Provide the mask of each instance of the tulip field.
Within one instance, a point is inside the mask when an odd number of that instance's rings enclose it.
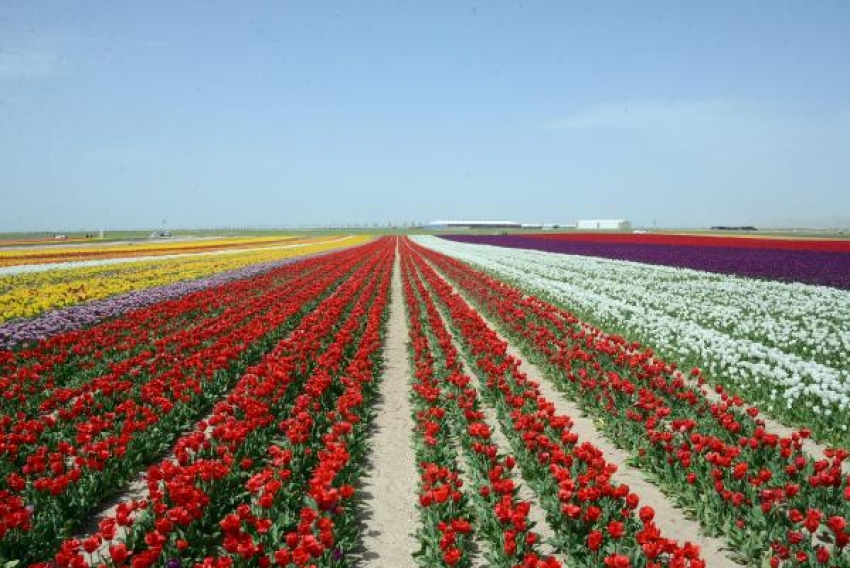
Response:
[[[578,233],[570,234],[548,234],[490,236],[480,235],[454,235],[447,238],[457,241],[545,251],[663,265],[719,273],[804,283],[850,289],[850,240],[806,239],[787,239],[756,237],[724,237],[699,235]]]
[[[737,243],[643,239],[642,247],[681,247],[660,252],[609,252],[623,243],[559,236],[298,236],[121,245],[0,248],[0,568],[478,567],[575,568],[850,567],[850,298],[841,245],[749,244],[739,248],[765,256],[794,250],[796,272],[763,273],[770,260],[747,262],[745,252],[716,256]],[[740,267],[696,266],[697,246],[718,249],[704,255],[712,263],[733,259]]]

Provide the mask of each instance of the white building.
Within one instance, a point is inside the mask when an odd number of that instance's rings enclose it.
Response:
[[[631,227],[630,221],[623,219],[596,219],[592,220],[579,220],[576,228],[580,230],[629,230]]]

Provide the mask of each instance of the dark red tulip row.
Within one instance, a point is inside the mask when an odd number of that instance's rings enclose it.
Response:
[[[23,468],[5,477],[8,488],[0,492],[0,555],[30,559],[48,553],[89,515],[92,508],[133,477],[150,460],[164,454],[181,432],[206,412],[219,397],[233,386],[244,369],[265,354],[314,307],[349,275],[354,267],[379,253],[385,245],[375,244],[359,249],[322,257],[324,264],[310,269],[305,279],[293,279],[286,295],[276,290],[248,324],[234,329],[221,328],[222,333],[200,351],[184,359],[179,359],[137,388],[128,388],[124,398],[110,412],[90,413],[87,420],[79,421],[70,429],[54,425],[54,435],[40,438],[41,448],[29,454]]]
[[[471,564],[472,530],[471,522],[473,513],[463,482],[445,406],[447,394],[435,368],[436,362],[425,327],[425,319],[410,277],[409,260],[402,256],[404,298],[407,310],[413,379],[411,400],[414,413],[414,446],[420,478],[418,495],[420,524],[417,533],[421,548],[414,554],[421,567],[445,567],[468,568]]]
[[[262,567],[274,564],[280,566],[333,565],[349,563],[360,538],[356,505],[356,485],[363,470],[369,422],[369,410],[376,393],[375,373],[380,367],[381,334],[386,310],[394,250],[388,248],[379,265],[375,267],[369,277],[368,289],[352,312],[353,317],[335,333],[334,342],[316,362],[315,371],[307,380],[295,404],[278,426],[287,438],[280,446],[292,458],[286,466],[291,474],[287,480],[285,490],[270,498],[267,491],[257,492],[219,522],[224,532],[221,547],[228,553],[204,559],[202,566],[230,566],[230,561],[255,562]],[[251,512],[244,513],[246,504]]]
[[[845,450],[829,451],[827,460],[815,461],[805,456],[800,446],[805,430],[784,439],[767,431],[757,409],[737,397],[730,397],[718,388],[723,400],[714,403],[671,363],[661,361],[651,349],[605,333],[576,319],[572,314],[512,287],[451,258],[417,247],[418,251],[474,299],[479,307],[493,318],[532,356],[545,365],[552,380],[591,414],[606,418],[606,431],[619,445],[633,452],[637,460],[682,501],[693,508],[708,531],[724,534],[740,555],[752,563],[769,562],[774,566],[850,566],[846,525],[850,512],[850,477],[842,474],[841,465],[848,455]],[[689,372],[696,382],[701,378],[698,368]]]
[[[535,481],[535,488],[550,517],[558,548],[577,561],[595,565],[653,567],[666,566],[703,568],[706,563],[699,557],[699,547],[691,543],[680,544],[663,536],[653,521],[654,513],[651,507],[639,507],[639,497],[626,486],[618,484],[610,478],[616,467],[605,460],[601,452],[589,442],[581,442],[571,430],[572,422],[569,417],[557,414],[551,401],[542,396],[536,384],[518,370],[519,362],[506,353],[507,346],[464,300],[452,292],[451,288],[425,261],[419,250],[406,243],[414,263],[435,296],[444,307],[452,324],[486,386],[483,394],[497,409],[506,432],[519,452],[520,464],[527,478]]]
[[[516,495],[517,487],[512,470],[516,462],[514,456],[502,454],[492,439],[492,432],[478,403],[477,389],[470,384],[470,377],[464,374],[458,354],[451,337],[434,303],[410,261],[409,255],[404,254],[402,262],[405,287],[410,314],[421,317],[415,326],[417,344],[424,346],[427,340],[431,347],[429,355],[437,396],[435,403],[449,419],[449,427],[455,439],[460,440],[471,486],[472,503],[476,514],[476,533],[489,547],[488,565],[507,568],[515,566],[549,568],[561,567],[560,561],[552,557],[542,558],[539,552],[540,537],[532,529],[528,516],[531,505]],[[457,556],[452,550],[454,543],[445,538],[440,541],[442,562],[450,565]],[[453,521],[452,527],[455,532],[469,527],[469,522]],[[433,559],[424,554],[423,564],[432,565]]]
[[[59,566],[86,566],[85,550],[111,542],[108,550],[115,564],[131,563],[136,568],[165,564],[176,559],[224,566],[232,563],[232,558],[255,558],[267,566],[274,549],[267,547],[281,537],[281,524],[300,515],[280,511],[281,503],[303,502],[308,495],[297,486],[309,478],[307,467],[322,453],[315,451],[325,439],[313,425],[321,399],[346,388],[339,400],[341,421],[353,417],[347,385],[370,383],[379,341],[392,250],[386,240],[361,265],[346,282],[300,322],[299,326],[258,364],[248,369],[231,394],[215,406],[214,413],[177,441],[173,456],[147,470],[148,498],[120,504],[118,514],[102,522],[100,531],[84,540],[67,540],[55,560]],[[127,533],[124,539],[117,538],[119,529]],[[215,558],[223,546],[226,555]]]
[[[160,365],[159,361],[184,354],[184,349],[198,344],[192,340],[211,326],[220,325],[224,318],[255,312],[257,304],[270,306],[271,294],[282,291],[294,278],[305,278],[320,265],[321,259],[306,259],[302,262],[285,266],[255,278],[235,281],[127,313],[120,318],[106,321],[87,329],[57,335],[31,348],[18,351],[0,351],[0,386],[4,395],[0,401],[0,431],[5,432],[40,413],[48,413],[86,394],[86,387],[100,379],[110,379]]]

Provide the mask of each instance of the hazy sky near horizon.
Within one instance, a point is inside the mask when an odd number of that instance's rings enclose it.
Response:
[[[579,218],[626,217],[636,225],[689,226],[752,224],[763,226],[850,226],[850,1],[666,2],[107,2],[6,1],[0,7],[0,231],[159,227],[165,218],[169,227],[288,226],[464,218],[570,222]]]

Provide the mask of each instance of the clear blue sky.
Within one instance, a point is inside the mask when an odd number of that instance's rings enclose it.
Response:
[[[170,227],[329,224],[465,218],[566,222],[588,217],[627,217],[638,225],[683,226],[748,223],[763,225],[850,225],[850,2],[370,2],[6,2],[0,4],[0,230],[156,227],[166,218]]]

